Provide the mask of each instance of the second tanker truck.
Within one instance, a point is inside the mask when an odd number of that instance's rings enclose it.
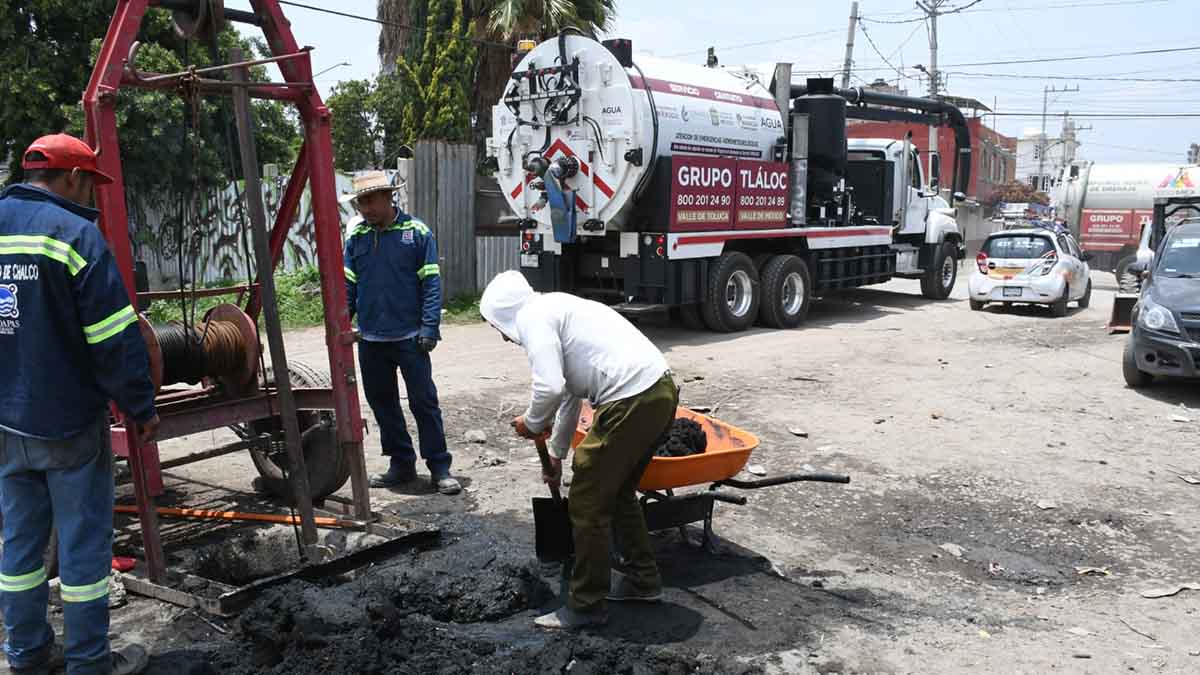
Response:
[[[1156,191],[1167,187],[1179,174],[1179,164],[1105,164],[1088,161],[1075,161],[1065,168],[1062,177],[1051,196],[1057,217],[1063,218],[1077,237],[1082,250],[1094,254],[1093,268],[1114,272],[1120,280],[1125,276],[1125,270],[1135,259],[1142,227],[1152,220]]]

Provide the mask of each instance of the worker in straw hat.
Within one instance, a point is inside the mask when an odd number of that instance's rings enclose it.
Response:
[[[49,673],[65,664],[69,673],[137,673],[148,665],[147,651],[135,645],[113,653],[109,639],[109,581],[112,557],[114,491],[108,403],[113,400],[143,444],[152,441],[158,426],[148,352],[116,262],[95,223],[98,213],[90,207],[95,185],[112,182],[97,166],[97,154],[79,138],[59,133],[37,139],[23,154],[24,182],[0,192],[0,355],[0,483],[0,510],[3,514],[3,553],[0,562],[0,600],[6,636],[4,650],[13,673]],[[43,561],[53,525],[58,537],[65,649],[59,647],[47,618],[48,572]]]
[[[480,314],[507,340],[524,348],[532,370],[532,397],[527,411],[512,422],[517,434],[530,440],[549,435],[550,469],[542,478],[553,486],[561,481],[561,464],[569,449],[584,399],[595,408],[591,429],[575,449],[569,505],[576,557],[566,605],[534,620],[540,628],[572,630],[607,622],[606,601],[657,602],[662,599],[662,584],[635,489],[652,458],[654,442],[672,425],[679,395],[662,352],[631,323],[608,306],[564,293],[536,294],[519,271],[506,271],[496,276],[486,288],[480,303]],[[624,570],[610,570],[610,542],[613,535],[622,546]]]
[[[359,358],[364,391],[380,430],[383,454],[390,458],[389,470],[370,479],[372,488],[393,488],[417,480],[415,449],[401,406],[396,370],[403,379],[418,432],[420,453],[430,472],[433,487],[442,494],[457,494],[462,487],[450,474],[452,457],[447,448],[437,390],[433,380],[430,354],[438,344],[442,302],[439,265],[435,241],[428,226],[396,207],[392,197],[397,188],[382,171],[371,171],[352,178],[352,191],[342,197],[343,203],[352,203],[363,219],[351,229],[345,246],[344,269],[350,318],[357,316],[360,331]]]

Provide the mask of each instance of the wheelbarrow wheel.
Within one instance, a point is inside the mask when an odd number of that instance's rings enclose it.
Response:
[[[336,422],[333,411],[299,411],[297,415],[302,436],[302,446],[309,479],[310,497],[319,499],[335,492],[345,485],[350,475],[350,466],[336,438]],[[260,476],[262,486],[267,493],[283,498],[290,498],[292,491],[281,417],[277,416],[245,424],[238,433],[248,438],[270,433],[273,439],[271,451],[251,450],[251,458]],[[332,385],[329,377],[302,363],[290,362],[289,366],[291,386],[303,388],[325,388]],[[269,386],[274,383],[274,373],[269,368],[265,378]]]

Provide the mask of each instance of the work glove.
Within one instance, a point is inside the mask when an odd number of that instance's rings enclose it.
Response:
[[[435,349],[438,343],[436,339],[429,337],[417,337],[417,346],[422,352],[429,353]]]

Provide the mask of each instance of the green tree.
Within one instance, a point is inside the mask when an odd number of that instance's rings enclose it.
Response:
[[[429,25],[440,29],[425,32],[423,48],[418,58],[411,60],[402,56],[396,61],[395,82],[385,75],[386,87],[397,83],[402,90],[401,113],[398,134],[402,143],[409,144],[419,139],[437,139],[462,142],[471,138],[471,107],[468,93],[472,87],[478,50],[470,39],[460,0],[432,0],[429,6]],[[388,135],[395,137],[395,131],[388,128]]]
[[[0,87],[0,99],[7,103],[0,108],[0,156],[7,159],[14,180],[21,180],[20,154],[39,135],[64,131],[82,136],[85,119],[79,104],[115,4],[115,0],[34,0],[20,3],[0,3]],[[198,182],[209,187],[223,183],[237,171],[236,145],[231,152],[225,140],[232,107],[229,99],[203,98],[195,110],[173,92],[121,89],[117,105],[122,163],[130,206],[137,211],[187,191]],[[198,43],[187,43],[175,33],[169,12],[151,8],[139,30],[138,39],[143,45],[135,64],[139,69],[155,72],[176,72],[191,64],[199,66],[212,65],[208,50]],[[294,157],[298,134],[295,116],[277,102],[255,102],[256,140],[262,162],[289,163]],[[217,58],[227,63],[230,49],[241,48],[248,58],[262,51],[262,47],[240,37],[234,29],[228,27],[218,36]],[[252,79],[266,80],[266,69],[253,68]]]
[[[486,43],[481,45],[476,87],[472,96],[472,111],[477,115],[479,135],[484,137],[490,132],[492,108],[503,95],[512,71],[511,56],[516,40],[524,38],[540,41],[553,37],[566,28],[575,28],[592,37],[609,28],[616,14],[615,0],[465,0],[472,8],[472,35]]]
[[[542,40],[557,34],[562,28],[573,27],[593,36],[609,27],[615,14],[615,0],[460,0],[471,39],[478,41],[476,65],[469,89],[469,111],[475,120],[475,134],[477,141],[490,131],[492,108],[502,95],[511,73],[512,46],[519,37]],[[449,26],[436,20],[437,13],[433,8],[441,0],[377,0],[377,17],[388,24],[380,31],[379,54],[384,73],[391,72],[401,57],[411,61],[418,61],[418,51],[431,34],[440,39]]]
[[[347,173],[368,168],[380,168],[383,162],[376,152],[376,145],[382,135],[375,83],[367,80],[346,80],[335,85],[327,102],[332,114],[332,138],[336,169]]]

